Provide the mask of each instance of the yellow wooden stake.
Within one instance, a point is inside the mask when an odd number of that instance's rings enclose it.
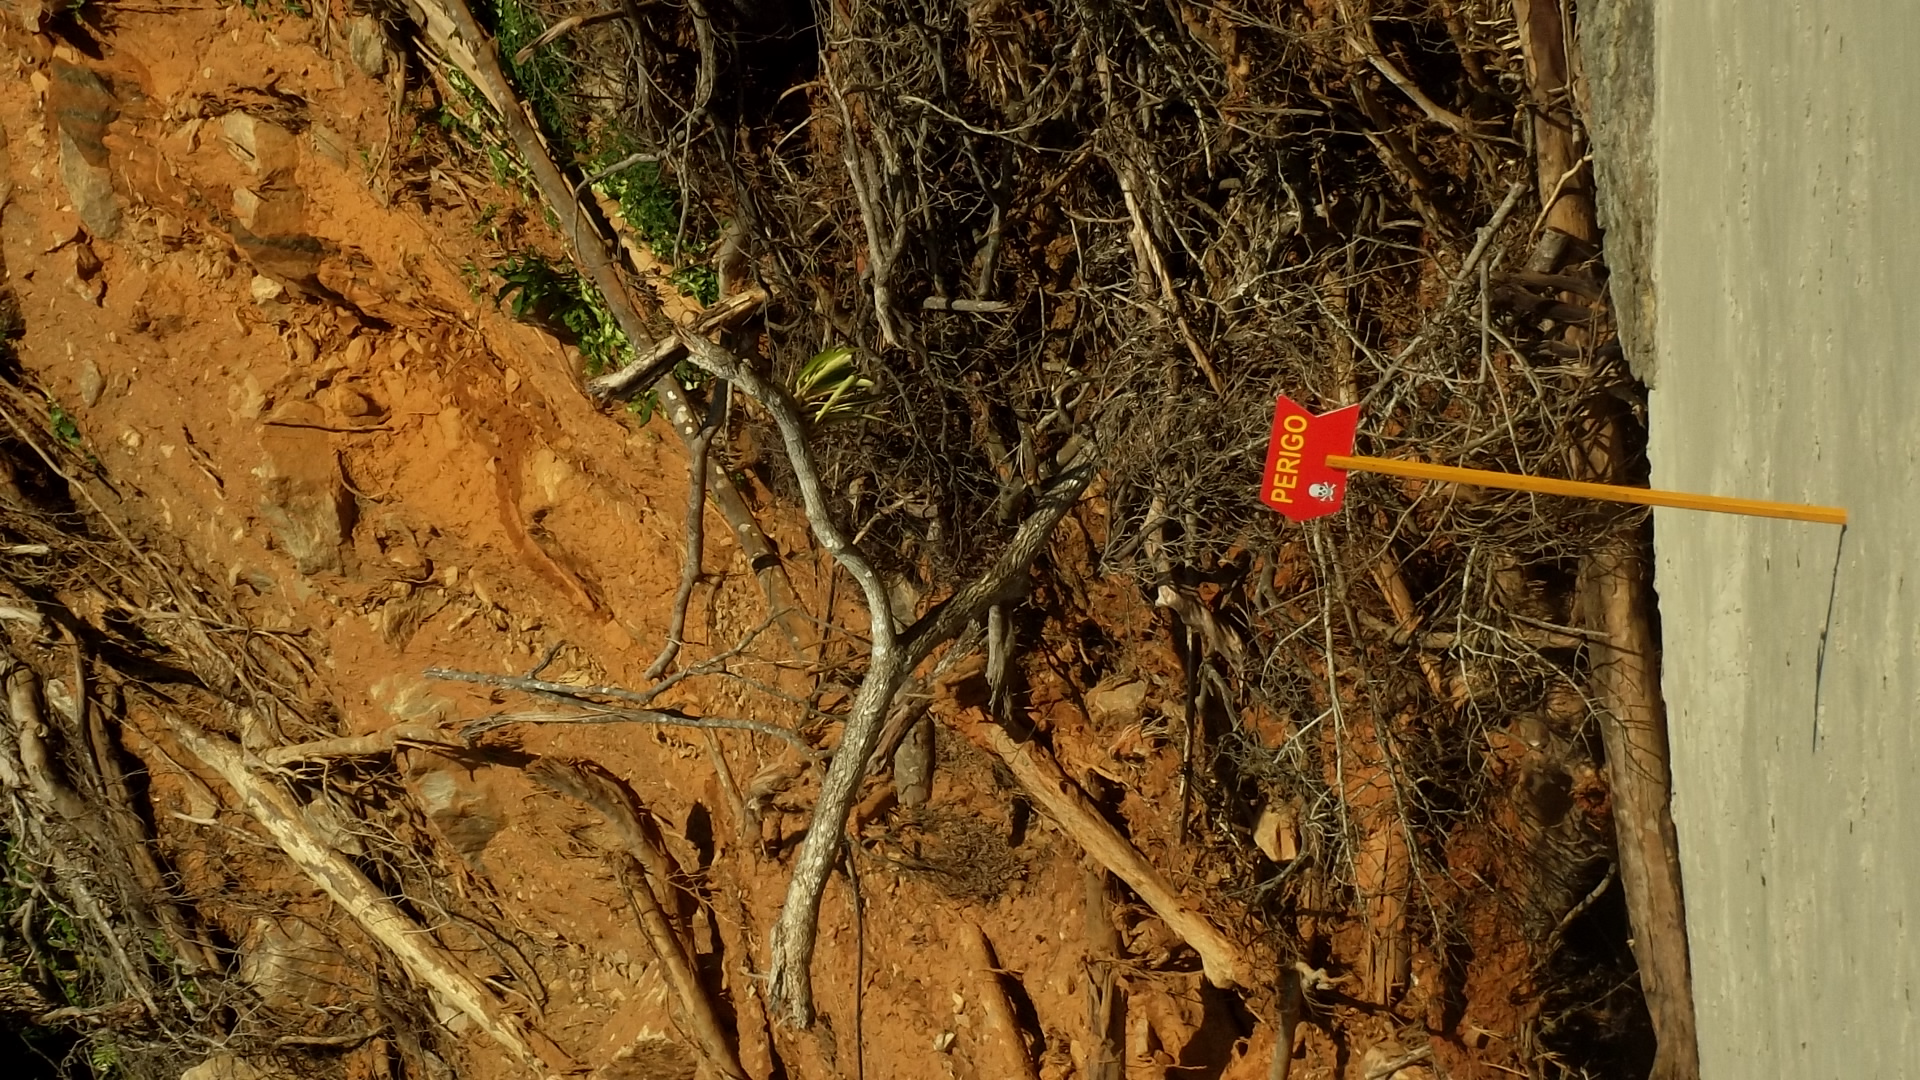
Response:
[[[1325,460],[1333,468],[1362,471],[1407,478],[1646,505],[1843,525],[1847,524],[1848,514],[1843,508],[1763,501],[1547,478],[1401,460],[1329,454]]]

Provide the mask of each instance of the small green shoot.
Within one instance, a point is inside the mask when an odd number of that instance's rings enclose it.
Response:
[[[859,374],[852,347],[841,345],[829,348],[817,354],[802,367],[793,387],[794,396],[812,416],[812,423],[819,424],[858,418],[873,419],[865,410],[875,401],[874,381]]]
[[[49,422],[54,435],[71,448],[79,449],[82,441],[79,429],[72,416],[68,413],[55,401],[49,398]]]

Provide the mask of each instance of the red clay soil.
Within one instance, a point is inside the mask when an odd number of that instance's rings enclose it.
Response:
[[[347,53],[344,23],[218,7],[114,5],[96,57],[6,23],[0,109],[11,192],[0,236],[25,325],[20,358],[143,519],[156,547],[199,569],[255,627],[298,643],[317,723],[356,735],[406,721],[444,726],[531,707],[527,699],[421,678],[428,667],[525,673],[558,647],[543,677],[637,686],[662,637],[679,572],[687,473],[682,445],[661,424],[594,407],[577,386],[578,354],[503,314],[462,273],[503,254],[488,228],[518,197],[463,176],[406,174],[402,105]],[[786,1077],[1001,1077],[1015,1048],[996,1044],[958,927],[978,925],[990,940],[1044,1078],[1076,1076],[1090,1056],[1088,870],[1078,849],[1017,799],[981,752],[943,733],[939,782],[926,809],[870,807],[859,821],[859,914],[844,876],[828,888],[814,973],[821,1017],[813,1031],[777,1035]],[[1121,714],[1092,716],[1068,626],[1054,626],[1028,671],[1030,709],[1068,774],[1098,793],[1147,857],[1273,971],[1315,941],[1332,982],[1302,1025],[1293,1076],[1354,1078],[1429,1041],[1447,1077],[1515,1075],[1530,972],[1525,944],[1500,903],[1452,889],[1471,961],[1412,947],[1408,992],[1391,1007],[1365,1002],[1369,912],[1304,917],[1297,942],[1262,936],[1234,899],[1248,868],[1179,832],[1179,744],[1164,716],[1178,713],[1181,672],[1166,619],[1127,585],[1081,572],[1059,609],[1098,619],[1115,654],[1100,666],[1146,688]],[[395,755],[408,792],[448,808],[419,842],[456,894],[483,898],[525,942],[545,1000],[509,999],[576,1060],[611,1078],[696,1075],[597,814],[536,785],[513,763],[412,749]],[[595,761],[632,785],[688,875],[692,937],[741,1018],[741,1058],[757,1079],[774,1069],[754,982],[818,777],[783,742],[723,735],[732,776],[758,798],[759,823],[736,822],[698,733],[631,726],[518,725],[489,740],[498,749]],[[1271,989],[1242,998],[1210,988],[1159,919],[1124,900],[1112,911],[1127,996],[1126,1076],[1267,1076],[1273,1037]],[[266,894],[323,929],[343,918],[248,832],[211,778],[189,779],[159,721],[136,712],[129,742],[150,767],[163,848],[227,939],[245,942],[258,912],[220,895]],[[687,634],[695,657],[723,648],[762,620],[762,596],[716,516]],[[113,110],[101,138],[122,219],[111,237],[87,229],[62,178],[61,145],[105,92]],[[737,681],[689,680],[669,704],[793,724]],[[803,598],[819,600],[825,579],[796,517],[761,507]],[[345,542],[303,544],[286,507],[303,496],[334,501]],[[1405,894],[1406,854],[1386,827],[1376,869],[1379,891]],[[1341,781],[1357,813],[1387,792],[1361,752]],[[1068,549],[1104,539],[1103,502],[1091,497],[1064,527]],[[517,1074],[475,1035],[458,1074],[480,1080]],[[505,972],[499,955],[451,928],[440,935],[483,976]],[[811,681],[771,652],[755,678],[805,693]],[[1498,882],[1500,839],[1489,833],[1479,871]],[[969,707],[950,685],[936,702],[936,716]],[[256,748],[311,735],[253,730]],[[1393,1074],[1405,1080],[1436,1075],[1418,1063]]]

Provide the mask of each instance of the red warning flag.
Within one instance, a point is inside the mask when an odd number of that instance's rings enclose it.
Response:
[[[1359,408],[1358,404],[1317,416],[1282,394],[1277,401],[1261,495],[1262,501],[1294,522],[1302,522],[1337,512],[1344,501],[1347,473],[1326,464],[1329,455],[1351,455],[1354,446]]]

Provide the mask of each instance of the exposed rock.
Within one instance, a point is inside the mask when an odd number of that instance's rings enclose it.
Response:
[[[324,124],[315,123],[309,129],[308,134],[315,152],[320,157],[336,166],[344,168],[348,164],[350,144],[346,138],[332,128]]]
[[[346,493],[334,451],[322,433],[302,428],[268,427],[261,438],[269,457],[255,472],[262,482],[261,514],[301,574],[340,573],[343,568],[341,548],[351,528],[351,503]]]
[[[487,845],[503,826],[506,815],[491,794],[477,782],[468,766],[438,754],[416,750],[407,754],[407,780],[418,804],[430,823],[448,844],[472,865],[478,867]]]
[[[109,126],[118,115],[118,105],[110,88],[100,77],[85,68],[55,58],[51,66],[53,77],[49,85],[47,108],[58,134],[60,174],[78,215],[91,234],[108,240],[118,233],[122,221],[121,203],[113,188],[104,138]]]
[[[82,359],[78,376],[78,386],[83,404],[89,407],[97,405],[103,395],[105,386],[104,378],[98,366],[92,358]]]
[[[1293,862],[1299,856],[1298,812],[1291,802],[1283,801],[1270,804],[1263,809],[1256,823],[1253,838],[1256,845],[1267,858],[1278,864]]]
[[[263,915],[254,921],[242,945],[239,974],[268,1008],[277,1012],[298,1013],[342,1003],[366,988],[363,974],[355,970],[339,947],[327,935],[301,918],[274,919]]]
[[[387,602],[372,617],[373,625],[387,642],[397,647],[404,647],[419,627],[446,608],[449,602],[443,589],[413,590],[405,597]]]
[[[39,33],[46,13],[46,5],[40,0],[15,0],[11,7],[21,26],[30,33]]]
[[[236,220],[230,230],[236,246],[252,265],[258,274],[269,277],[305,295],[333,298],[333,292],[319,281],[317,269],[330,250],[330,245],[322,239],[303,232],[256,233]],[[269,217],[283,225],[299,219],[301,213],[288,202],[264,196],[262,205],[254,211],[256,223],[264,223]]]
[[[388,64],[387,45],[385,36],[377,20],[371,16],[363,15],[347,21],[348,51],[355,64],[368,76],[378,78],[384,75]]]
[[[286,290],[280,283],[266,276],[257,275],[252,278],[250,285],[250,294],[255,304],[264,304],[279,300],[284,297]]]
[[[434,692],[430,684],[419,681],[407,682],[396,676],[383,679],[371,686],[370,696],[396,720],[405,723],[435,725],[447,721],[455,715],[456,706],[450,699]]]
[[[282,127],[242,111],[233,111],[221,117],[219,123],[222,143],[233,157],[257,175],[269,177],[292,172],[298,161],[296,139]]]
[[[1085,699],[1090,718],[1099,730],[1107,731],[1134,723],[1142,718],[1149,689],[1146,683],[1138,680],[1103,681],[1087,693]]]
[[[318,351],[317,344],[309,333],[303,329],[295,329],[289,336],[290,349],[294,363],[301,368],[311,367],[317,359]]]
[[[77,293],[92,304],[99,305],[104,295],[105,281],[101,274],[104,265],[89,245],[83,240],[72,245],[69,249],[71,256],[70,283]]]
[[[325,402],[330,409],[349,420],[363,420],[380,416],[383,410],[365,394],[350,386],[335,384],[325,390]]]
[[[231,204],[235,218],[243,225],[250,229],[254,227],[262,201],[259,195],[246,187],[236,187],[233,192]]]

